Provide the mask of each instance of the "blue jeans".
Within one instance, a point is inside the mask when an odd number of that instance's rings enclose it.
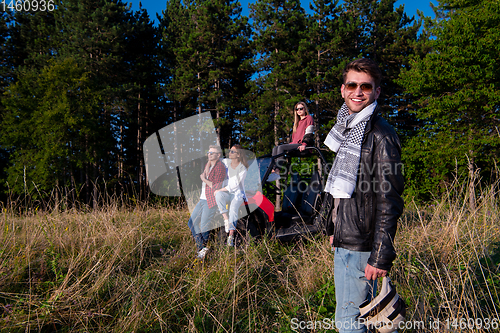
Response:
[[[337,327],[341,333],[352,332],[350,333],[367,332],[366,326],[358,322],[356,318],[360,313],[359,306],[365,300],[372,297],[376,292],[376,280],[368,280],[365,276],[365,269],[371,252],[350,251],[336,246],[334,254],[334,273],[335,285],[336,303],[335,322]]]
[[[209,229],[211,220],[214,216],[216,211],[217,206],[211,207],[213,208],[208,208],[207,200],[200,199],[200,200],[195,207],[192,212],[190,218],[188,222],[188,226],[190,229],[197,246],[197,249],[200,250],[207,244],[209,236],[210,229]]]
[[[241,193],[233,194],[225,191],[221,191],[216,193],[216,200],[219,210],[221,214],[229,212],[226,206],[230,201],[229,216],[229,231],[236,230],[236,224],[238,217],[239,208],[244,201],[243,194]]]

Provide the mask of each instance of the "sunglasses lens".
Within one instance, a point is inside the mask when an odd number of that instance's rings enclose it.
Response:
[[[357,87],[358,85],[355,83],[347,83],[346,85],[345,83],[345,88],[349,91],[354,91]]]
[[[373,86],[371,84],[367,83],[362,83],[364,84],[359,85],[361,89],[362,92],[368,93],[372,91],[373,90]],[[351,82],[345,84],[345,88],[347,91],[351,91],[351,92],[357,89],[358,85],[359,84]]]
[[[363,83],[365,84],[361,84],[361,86],[360,86],[362,91],[365,92],[371,92],[373,88],[371,84]]]

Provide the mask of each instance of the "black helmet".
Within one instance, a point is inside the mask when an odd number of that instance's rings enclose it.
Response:
[[[400,323],[405,321],[406,310],[406,306],[404,301],[397,293],[395,288],[388,277],[383,277],[381,292],[371,301],[367,300],[360,305],[360,314],[359,318],[368,328],[375,329],[380,333],[391,333],[398,329]]]

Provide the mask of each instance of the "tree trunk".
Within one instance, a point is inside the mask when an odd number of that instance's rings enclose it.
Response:
[[[217,142],[216,144],[223,148],[221,145],[221,131],[220,124],[216,129],[216,133],[217,139],[216,137]],[[215,108],[216,110],[216,118],[218,125],[219,123],[220,117],[220,113],[218,100],[218,96],[217,95],[216,100]],[[218,95],[220,86],[220,80],[215,80],[215,89]]]
[[[123,124],[120,120],[120,143],[119,147],[118,164],[118,179],[121,183],[122,180],[123,174],[123,158],[124,148],[123,143],[124,141]]]
[[[278,135],[278,125],[277,127],[278,120],[279,106],[279,102],[275,100],[274,115],[274,136],[275,146],[279,146]],[[280,193],[276,193],[276,201],[275,210],[280,212],[281,208],[281,197]],[[277,187],[280,188],[280,180],[277,180],[276,183]],[[276,82],[276,90],[277,88],[277,80]]]
[[[144,168],[143,162],[141,145],[142,137],[142,132],[141,109],[141,104],[140,100],[141,96],[141,92],[138,96],[137,117],[137,139],[136,143],[137,157],[138,170],[137,171],[138,195],[138,200],[142,200],[143,196],[143,166]]]
[[[315,106],[314,123],[315,129],[315,133],[314,137],[315,145],[318,144],[319,147],[319,133],[318,129],[320,128],[320,122],[319,124],[320,119],[319,115],[320,111],[320,103],[319,99],[320,91],[320,85],[318,82],[316,85],[316,93]],[[317,55],[317,64],[318,64],[316,76],[319,77],[320,75],[320,70],[319,65],[320,67],[321,52],[322,51],[318,50]],[[317,159],[317,166],[320,177],[322,177],[323,173],[321,159],[319,156]]]

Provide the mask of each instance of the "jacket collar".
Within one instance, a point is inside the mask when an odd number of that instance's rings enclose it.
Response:
[[[365,131],[365,135],[370,132],[373,125],[377,119],[380,111],[380,106],[378,103],[377,106],[374,111],[370,118],[369,122],[366,125]]]

